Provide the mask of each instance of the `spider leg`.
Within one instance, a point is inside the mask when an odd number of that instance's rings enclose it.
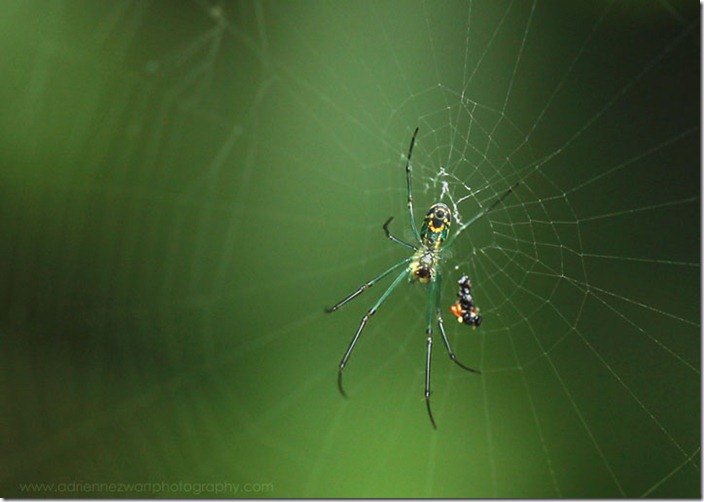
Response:
[[[437,276],[438,288],[437,292],[436,311],[437,323],[449,356],[457,365],[466,370],[478,374],[482,373],[479,370],[469,367],[461,363],[455,356],[445,332],[443,319],[441,314],[440,303],[440,296],[442,276],[439,270]]]
[[[403,241],[399,239],[392,235],[388,229],[388,225],[390,224],[393,219],[393,216],[387,220],[383,226],[387,238],[388,238],[392,241],[412,250],[417,251],[418,249],[417,247]]]
[[[481,374],[481,371],[467,366],[460,362],[456,357],[450,345],[447,337],[445,332],[444,325],[440,309],[438,309],[437,314],[437,320],[438,324],[445,346],[447,350],[448,354],[452,361],[462,368],[470,372],[477,374]]]
[[[339,364],[338,379],[338,387],[341,394],[345,397],[347,397],[342,384],[342,373],[355,346],[370,317],[375,314],[378,309],[393,291],[397,288],[400,283],[408,274],[408,270],[404,269],[396,278],[377,301],[371,309],[364,315],[356,332]],[[406,260],[396,265],[383,274],[386,274],[409,260]],[[354,297],[362,291],[359,291],[351,297]]]
[[[412,260],[413,256],[411,256],[397,263],[388,269],[372,279],[364,283],[355,291],[331,307],[326,307],[324,312],[329,313],[334,312],[358,296],[366,290],[398,268]]]
[[[437,430],[437,426],[432,413],[430,401],[431,385],[431,364],[432,342],[432,329],[434,312],[438,309],[439,299],[439,295],[441,283],[441,276],[438,269],[435,278],[431,281],[428,294],[426,334],[427,338],[426,353],[425,378],[425,390],[424,395],[428,414],[433,427]]]
[[[431,410],[430,399],[430,382],[431,360],[432,340],[432,336],[427,336],[426,357],[425,380],[425,399],[427,410],[429,417],[434,429],[438,429],[435,421]]]
[[[416,136],[420,128],[416,128],[413,135],[409,148],[405,170],[406,170],[408,197],[408,207],[411,225],[413,232],[417,240],[421,243],[421,239],[416,225],[414,217],[412,193],[412,175],[411,158],[415,142]]]

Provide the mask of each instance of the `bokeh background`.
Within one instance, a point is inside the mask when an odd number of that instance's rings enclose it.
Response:
[[[421,2],[7,1],[0,2],[0,372],[2,395],[0,495],[7,497],[637,497],[701,497],[699,6],[696,2],[524,1]],[[460,360],[483,371],[478,377],[453,365],[436,338],[433,366],[433,404],[438,431],[431,428],[423,404],[425,289],[404,283],[371,320],[345,372],[348,400],[336,391],[337,366],[363,314],[383,290],[379,285],[332,316],[322,310],[408,254],[384,238],[380,225],[392,214],[394,234],[410,241],[403,169],[410,136],[421,127],[413,159],[417,219],[435,201],[444,200],[464,222],[519,180],[515,193],[462,236],[444,263],[443,305],[450,339]],[[475,331],[453,322],[448,311],[463,273],[470,274],[485,323]]]

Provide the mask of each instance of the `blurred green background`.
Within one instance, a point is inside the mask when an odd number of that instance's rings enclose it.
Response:
[[[0,3],[0,363],[3,399],[1,495],[7,497],[636,497],[701,497],[699,7],[696,2],[409,2],[7,1]],[[445,266],[444,309],[453,301],[457,277],[469,272],[485,323],[474,332],[445,318],[459,360],[483,370],[480,378],[453,366],[436,338],[433,368],[433,404],[438,431],[431,428],[423,404],[425,290],[403,284],[370,322],[345,372],[348,400],[336,391],[336,368],[363,314],[383,290],[377,287],[332,316],[322,310],[407,254],[382,236],[381,223],[394,214],[393,233],[411,240],[405,208],[404,157],[414,127],[421,127],[413,162],[417,219],[438,199],[452,203],[465,221],[517,180],[516,193],[459,240]]]

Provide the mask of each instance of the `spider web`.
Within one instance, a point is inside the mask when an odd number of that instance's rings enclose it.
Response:
[[[0,205],[2,297],[3,394],[13,405],[0,438],[15,459],[1,474],[4,492],[13,496],[110,495],[121,486],[129,496],[364,497],[700,497],[700,212],[698,76],[700,24],[696,7],[672,2],[467,2],[145,3],[125,0],[100,6],[90,2],[2,3],[2,95],[10,111],[1,117],[3,162]],[[432,203],[442,201],[452,207],[456,229],[515,186],[514,192],[460,236],[444,262],[443,309],[450,342],[462,363],[482,369],[478,377],[451,364],[441,343],[434,343],[432,393],[437,432],[429,425],[423,402],[426,290],[418,284],[402,284],[369,322],[345,371],[346,401],[335,387],[337,365],[362,317],[390,279],[330,316],[321,311],[408,254],[385,239],[380,225],[391,216],[394,235],[411,242],[403,166],[414,128],[420,127],[412,162],[417,222]],[[484,322],[476,331],[454,322],[448,310],[463,274],[469,275]]]

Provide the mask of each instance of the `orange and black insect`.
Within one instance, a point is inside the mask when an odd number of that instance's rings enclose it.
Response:
[[[474,328],[478,327],[482,321],[482,317],[478,314],[479,310],[475,304],[471,292],[471,282],[468,276],[465,275],[458,280],[459,288],[457,295],[458,299],[450,308],[451,313],[456,317],[459,323],[463,323]]]

